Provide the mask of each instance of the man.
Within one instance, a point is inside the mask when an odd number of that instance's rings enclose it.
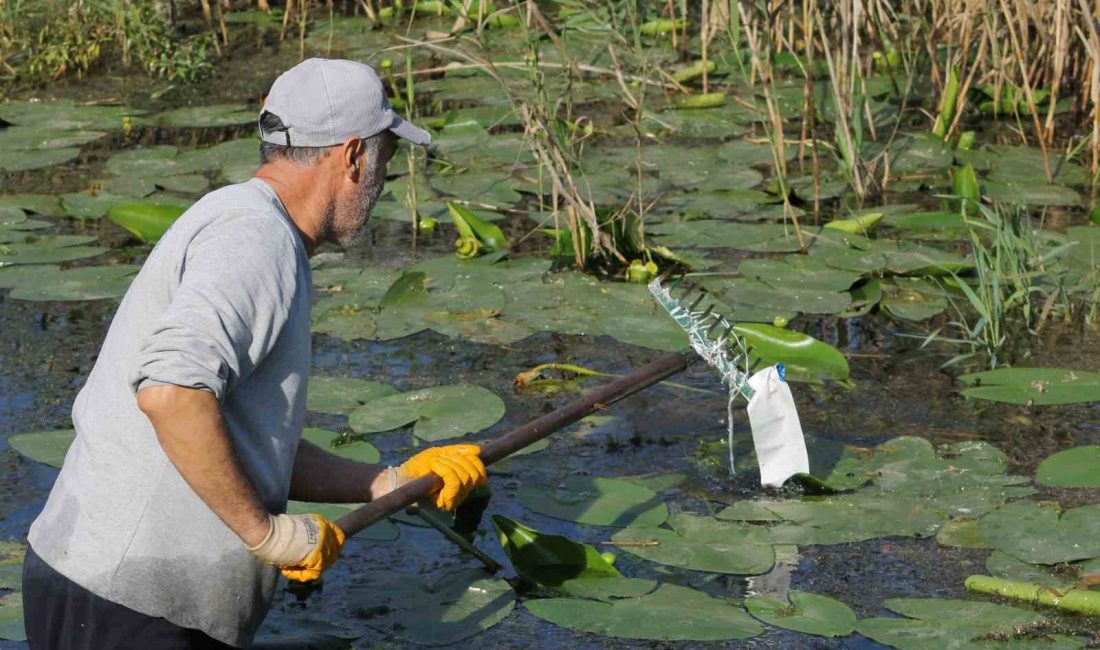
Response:
[[[31,527],[24,576],[25,623],[31,648],[147,649],[248,647],[271,602],[279,571],[291,579],[313,580],[340,555],[344,533],[321,515],[284,515],[287,500],[363,503],[431,471],[445,480],[435,505],[450,510],[487,477],[474,444],[427,449],[397,469],[359,464],[301,440],[310,354],[311,275],[308,258],[323,240],[349,245],[361,231],[381,190],[397,137],[425,146],[431,136],[393,113],[377,76],[368,66],[349,61],[311,59],[285,72],[273,85],[261,115],[261,165],[254,179],[207,194],[181,217],[155,247],[118,309],[95,365],[72,408],[76,437],[45,507]]]

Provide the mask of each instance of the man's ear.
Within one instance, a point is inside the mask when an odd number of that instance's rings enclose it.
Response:
[[[358,137],[353,136],[346,141],[340,150],[340,156],[342,168],[350,180],[357,181],[362,171],[361,168],[362,154],[364,147],[362,140]]]

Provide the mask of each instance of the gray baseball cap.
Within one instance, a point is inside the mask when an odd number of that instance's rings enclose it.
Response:
[[[261,113],[271,112],[282,120],[286,130],[265,132],[261,127],[259,136],[266,142],[287,146],[320,147],[336,145],[353,136],[367,138],[388,129],[398,136],[418,145],[428,145],[431,141],[431,134],[405,120],[394,111],[387,98],[380,78],[370,66],[355,61],[312,58],[300,63],[281,74],[272,85]]]

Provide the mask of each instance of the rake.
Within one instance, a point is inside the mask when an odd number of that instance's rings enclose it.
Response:
[[[737,395],[751,401],[758,390],[749,384],[752,379],[740,366],[748,367],[749,351],[745,341],[735,333],[733,323],[716,311],[714,302],[700,309],[708,294],[695,284],[684,284],[685,276],[681,276],[666,285],[667,276],[658,277],[648,287],[657,301],[688,334],[692,350],[668,353],[605,385],[587,393],[579,399],[508,432],[482,447],[480,457],[486,465],[490,465],[554,433],[562,428],[684,370],[700,357],[720,373],[724,384],[731,390],[728,404],[731,472],[733,467],[732,436],[732,408]],[[413,481],[347,514],[334,522],[350,537],[388,516],[427,498],[442,486],[442,480],[433,473]],[[687,299],[697,292],[690,304]],[[680,292],[679,298],[673,295],[673,291]]]

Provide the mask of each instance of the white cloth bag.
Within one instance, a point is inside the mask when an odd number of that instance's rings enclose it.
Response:
[[[755,373],[747,382],[755,392],[747,407],[756,453],[758,459],[762,485],[768,487],[779,487],[791,476],[798,473],[809,473],[809,462],[804,437],[791,391],[782,374],[782,365],[765,368]]]

